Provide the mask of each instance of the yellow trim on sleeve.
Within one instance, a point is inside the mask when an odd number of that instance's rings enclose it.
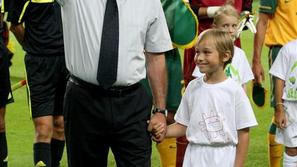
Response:
[[[30,0],[25,3],[20,16],[18,21],[20,24],[25,13],[26,9],[30,2],[33,3],[52,3],[55,1],[53,0]]]
[[[270,6],[259,6],[259,9],[263,9],[270,10],[273,8]]]
[[[53,0],[31,0],[32,3],[53,3],[55,1]]]
[[[190,42],[188,44],[180,45],[173,42],[173,46],[178,48],[185,49],[192,48],[195,44],[198,38],[198,25],[199,23],[195,13],[194,13],[189,4],[190,3],[188,3],[183,0],[182,1],[188,9],[192,14],[196,22],[196,31],[195,38]]]
[[[25,3],[20,16],[18,22],[19,23],[21,23],[23,17],[25,13],[27,6],[29,5],[30,1],[28,1]]]
[[[4,7],[4,0],[2,0],[1,3],[1,13],[4,13],[5,12]]]

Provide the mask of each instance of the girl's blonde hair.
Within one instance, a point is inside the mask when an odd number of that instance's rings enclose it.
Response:
[[[215,24],[215,25],[219,23],[221,21],[222,15],[231,16],[232,16],[236,17],[239,21],[240,17],[236,9],[231,5],[225,5],[221,7],[216,12],[213,19],[213,24]]]
[[[206,30],[199,35],[198,40],[196,45],[198,45],[203,41],[207,39],[211,39],[211,41],[213,41],[216,48],[216,49],[219,53],[220,58],[222,58],[224,54],[228,53],[230,54],[230,58],[229,60],[225,62],[224,67],[228,64],[231,63],[234,53],[234,44],[232,39],[229,33],[218,29],[212,29],[214,28]]]

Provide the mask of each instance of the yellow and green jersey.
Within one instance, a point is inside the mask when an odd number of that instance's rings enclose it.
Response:
[[[265,41],[266,46],[281,45],[283,45],[290,41],[297,38],[297,1],[293,0],[260,0],[259,12],[262,13],[270,14],[272,16],[269,20],[268,27],[266,32]]]

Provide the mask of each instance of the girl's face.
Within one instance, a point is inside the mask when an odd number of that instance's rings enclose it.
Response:
[[[195,52],[196,52],[194,60],[197,66],[198,66],[201,73],[205,73],[207,75],[211,75],[215,74],[224,70],[224,63],[222,59],[221,59],[218,51],[216,48],[215,44],[211,38],[204,38],[195,48]]]
[[[235,39],[236,32],[237,30],[238,22],[238,18],[234,16],[231,16],[225,15],[224,14],[220,16],[220,21],[214,25],[214,27],[222,30],[227,32],[231,35],[232,39]]]

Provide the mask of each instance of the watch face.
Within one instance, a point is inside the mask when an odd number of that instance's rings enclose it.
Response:
[[[168,113],[167,109],[154,108],[152,113],[154,114],[157,113],[161,113],[165,115],[167,118],[167,113]]]

